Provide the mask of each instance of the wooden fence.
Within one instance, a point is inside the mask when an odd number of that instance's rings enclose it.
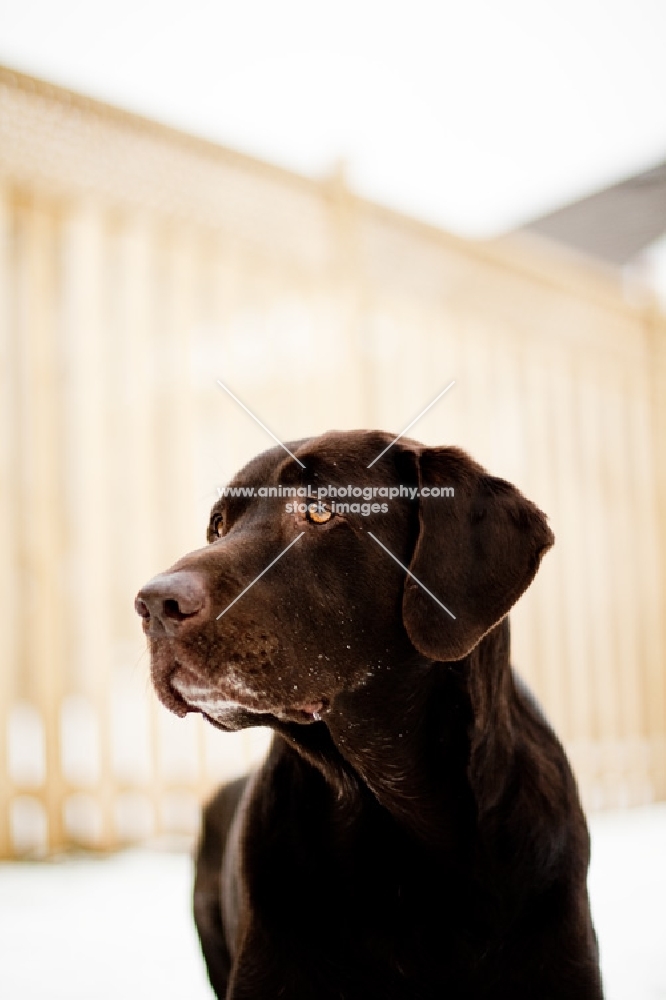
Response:
[[[77,845],[105,848],[161,836],[193,836],[202,795],[261,755],[268,735],[260,729],[230,736],[163,711],[150,689],[144,643],[131,603],[142,582],[203,542],[207,512],[217,488],[271,440],[215,384],[219,377],[282,439],[363,425],[399,432],[453,377],[457,383],[412,432],[426,443],[459,443],[492,471],[516,483],[549,514],[558,542],[513,614],[514,659],[568,745],[588,807],[627,805],[666,797],[666,647],[663,617],[665,549],[666,323],[647,300],[631,301],[616,278],[537,243],[514,240],[474,246],[354,198],[338,177],[316,184],[13,73],[0,70],[0,520],[3,540],[0,587],[0,856],[43,853]]]

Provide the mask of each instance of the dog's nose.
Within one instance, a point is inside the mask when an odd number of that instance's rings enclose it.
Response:
[[[171,573],[160,574],[148,582],[139,592],[135,600],[135,610],[144,619],[145,625],[158,634],[163,631],[169,634],[174,634],[182,622],[201,616],[206,606],[207,591],[203,580],[197,573],[187,570],[181,570]]]

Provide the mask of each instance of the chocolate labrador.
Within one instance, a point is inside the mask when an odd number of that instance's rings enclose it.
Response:
[[[511,671],[507,613],[534,578],[542,555],[554,542],[544,514],[508,482],[491,476],[461,450],[401,439],[372,464],[391,439],[381,432],[332,432],[268,451],[249,463],[211,510],[207,546],[189,554],[144,587],[135,603],[149,641],[153,682],[161,701],[178,715],[198,711],[223,732],[262,724],[275,730],[271,750],[258,771],[221,789],[205,810],[194,889],[195,918],[212,985],[218,997],[239,1000],[593,1000],[603,997],[586,886],[590,842],[574,779],[561,745],[526,688]]]

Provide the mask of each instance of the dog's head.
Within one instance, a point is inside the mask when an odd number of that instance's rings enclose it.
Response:
[[[541,557],[554,541],[543,514],[512,485],[489,475],[458,448],[428,448],[403,438],[367,469],[392,440],[383,432],[333,432],[289,445],[299,462],[277,447],[255,458],[237,476],[211,511],[207,546],[185,556],[167,572],[151,580],[137,595],[136,607],[149,640],[153,681],[162,703],[179,714],[198,710],[221,728],[232,730],[251,725],[289,722],[307,724],[324,717],[339,696],[360,689],[376,669],[398,667],[418,655],[432,661],[461,660],[505,615],[533,579]]]

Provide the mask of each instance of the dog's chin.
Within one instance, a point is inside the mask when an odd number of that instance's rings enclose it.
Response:
[[[198,712],[216,727],[230,732],[254,726],[268,726],[280,722],[292,722],[302,724],[309,724],[320,721],[327,704],[326,700],[319,700],[295,706],[282,706],[254,691],[242,683],[231,680],[224,684],[219,683],[214,687],[203,681],[192,671],[175,661],[167,680],[165,697],[158,691],[163,702],[180,716],[189,712]]]

